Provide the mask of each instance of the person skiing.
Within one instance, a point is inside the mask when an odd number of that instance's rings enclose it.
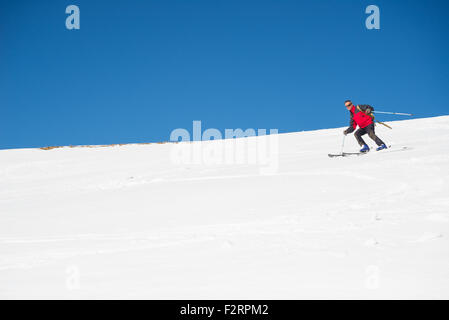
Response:
[[[364,153],[370,151],[370,149],[363,139],[362,136],[366,134],[373,140],[374,140],[378,147],[377,146],[376,152],[387,148],[384,142],[375,134],[375,130],[372,112],[375,109],[369,105],[360,105],[354,106],[351,100],[346,100],[345,105],[347,109],[350,113],[350,126],[343,132],[345,136],[346,135],[354,132],[358,125],[359,128],[354,135],[357,141],[362,148],[360,152]]]

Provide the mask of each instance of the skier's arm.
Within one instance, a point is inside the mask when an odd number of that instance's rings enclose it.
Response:
[[[351,113],[350,121],[350,125],[349,126],[344,132],[345,135],[349,134],[355,131],[355,130],[357,126],[355,123],[354,119],[353,118],[353,114]]]

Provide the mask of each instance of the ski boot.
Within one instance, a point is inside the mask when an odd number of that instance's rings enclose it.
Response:
[[[361,154],[362,153],[365,153],[370,151],[370,147],[369,149],[368,145],[364,144],[366,145],[363,145],[362,149],[360,149]]]
[[[384,144],[380,145],[376,150],[377,151],[384,150],[382,149],[387,149],[387,146]]]

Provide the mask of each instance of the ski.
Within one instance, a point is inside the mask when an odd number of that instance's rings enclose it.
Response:
[[[409,150],[412,148],[406,146],[398,148],[392,148],[391,144],[389,147],[388,145],[388,149],[380,150],[380,151],[360,152],[345,152],[338,154],[328,154],[329,158],[340,157],[354,156],[356,155],[358,156],[367,154],[372,153],[376,153],[374,154],[380,153],[378,154],[385,153],[396,152]]]
[[[328,156],[332,158],[335,157],[341,157],[354,156],[358,156],[366,154],[367,152],[344,152],[340,154],[328,154]]]
[[[379,153],[379,154],[383,153],[398,152],[403,151],[410,150],[413,148],[405,146],[400,147],[396,147],[388,146],[388,148],[380,151],[376,152],[376,154]]]

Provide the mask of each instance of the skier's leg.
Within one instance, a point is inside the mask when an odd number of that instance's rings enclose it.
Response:
[[[366,145],[366,144],[362,137],[366,132],[364,128],[359,128],[354,134],[355,137],[360,146],[362,146]]]
[[[365,128],[366,131],[371,139],[375,141],[375,143],[379,146],[383,145],[384,143],[375,133],[374,124],[371,124]]]

